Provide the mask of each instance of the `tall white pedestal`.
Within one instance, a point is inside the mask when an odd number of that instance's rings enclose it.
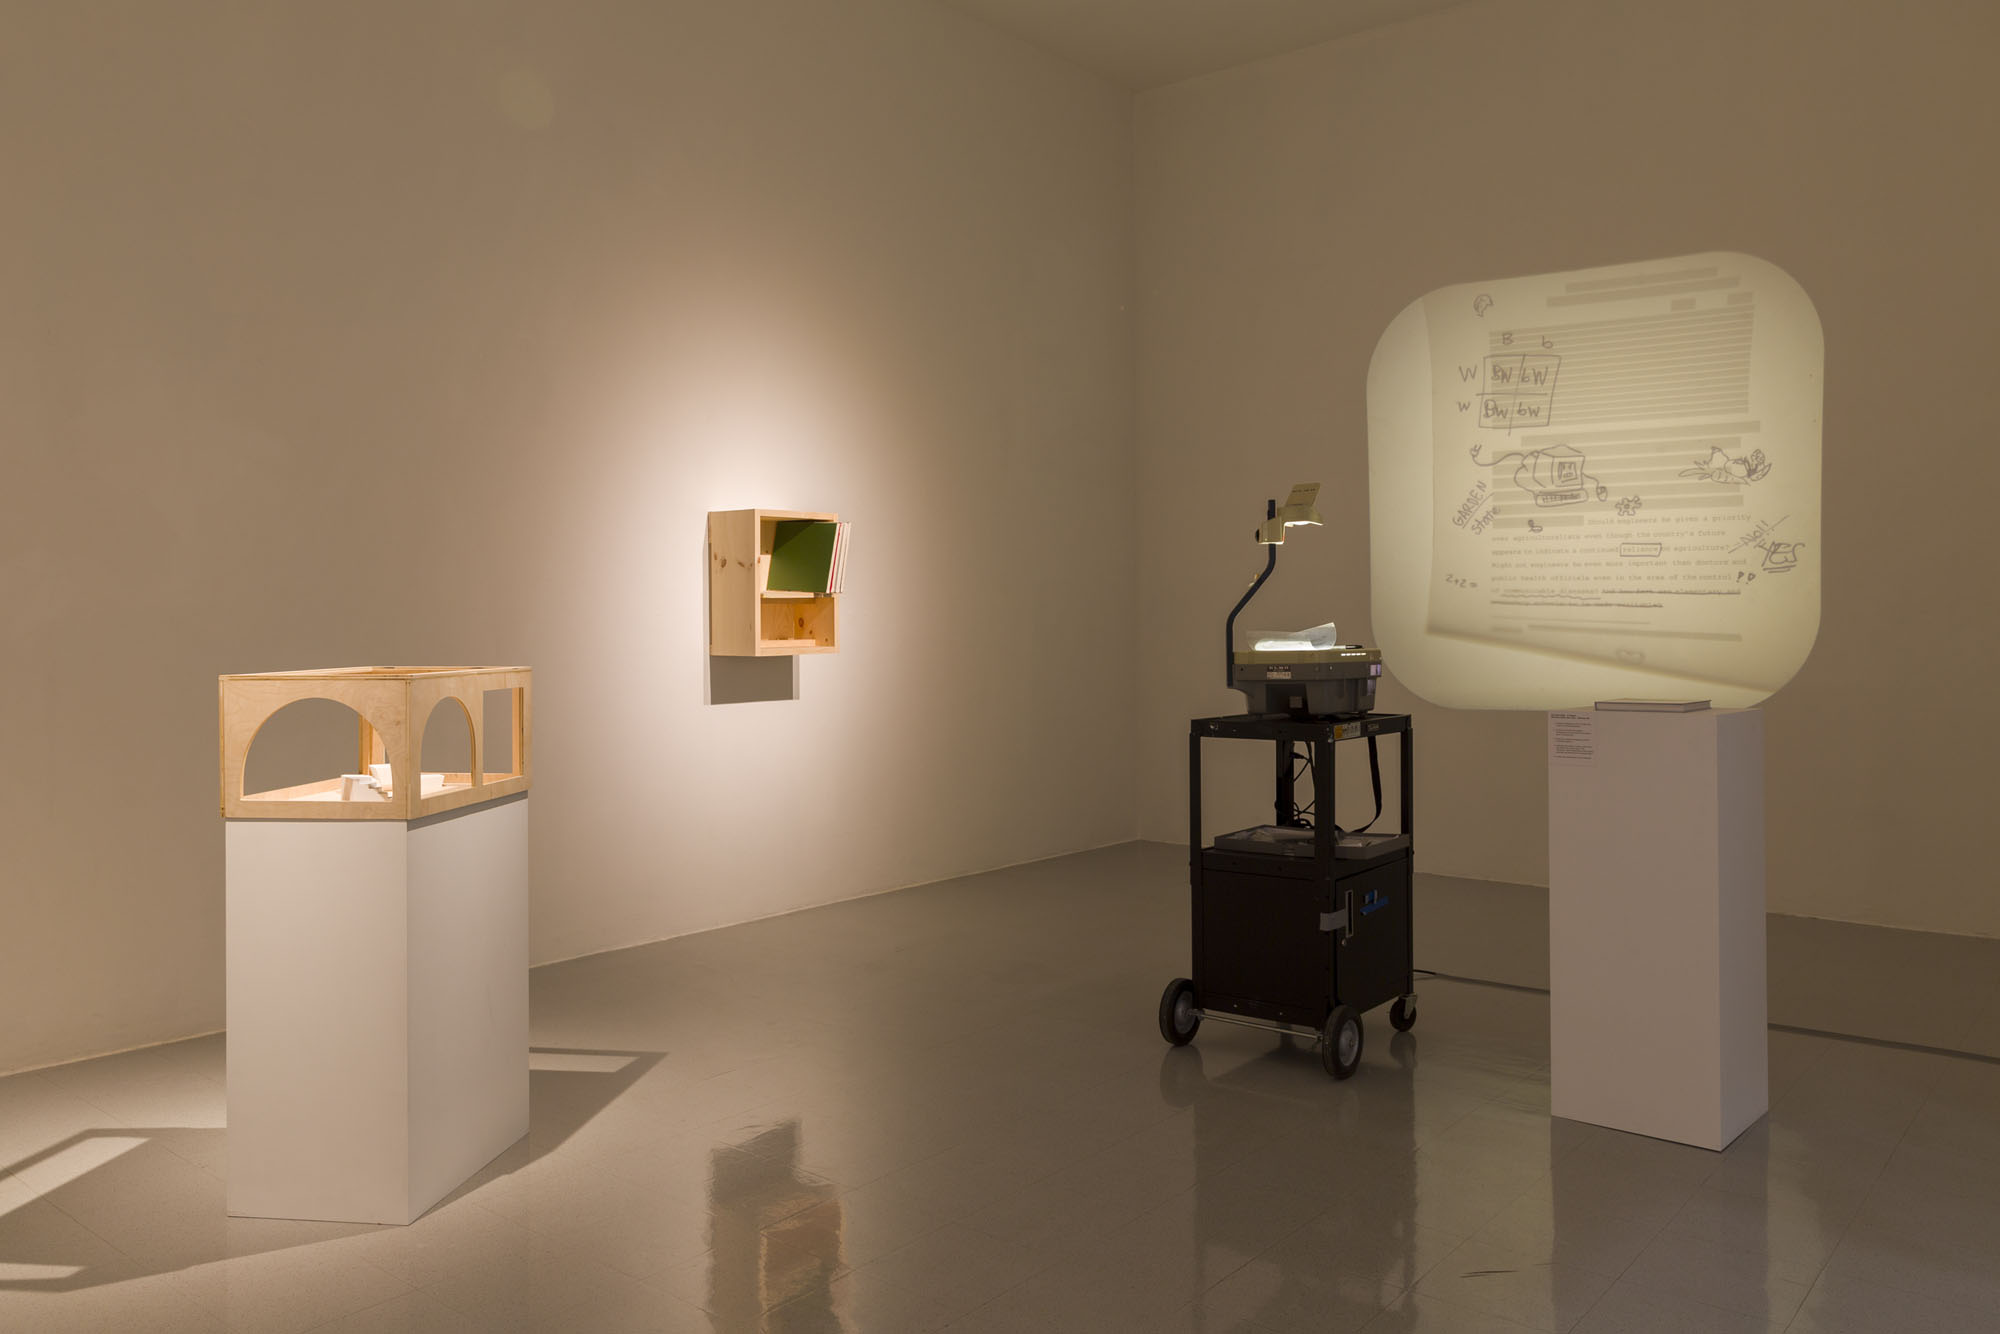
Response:
[[[1598,710],[1550,715],[1550,945],[1552,1114],[1719,1151],[1768,1110],[1762,715],[1753,709],[1669,713]]]
[[[528,1131],[528,798],[524,795],[421,820],[231,820],[227,825],[228,1213],[235,1215],[407,1224]]]

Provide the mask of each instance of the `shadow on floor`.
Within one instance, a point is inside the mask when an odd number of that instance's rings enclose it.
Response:
[[[0,1165],[0,1292],[61,1292],[99,1286],[220,1261],[378,1231],[379,1225],[228,1216],[226,1209],[226,1129],[209,1127],[119,1126],[82,1130],[17,1162]],[[555,1150],[659,1063],[662,1053],[537,1047],[530,1054],[531,1131],[426,1213],[461,1197],[482,1184],[522,1168]]]

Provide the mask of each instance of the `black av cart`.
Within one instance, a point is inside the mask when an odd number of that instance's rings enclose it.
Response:
[[[1416,1020],[1412,934],[1413,735],[1408,714],[1367,713],[1348,716],[1246,715],[1192,720],[1189,733],[1190,861],[1193,978],[1174,979],[1161,998],[1161,1035],[1174,1046],[1189,1043],[1204,1018],[1311,1037],[1320,1044],[1324,1068],[1338,1080],[1352,1075],[1362,1055],[1361,1013],[1390,1002],[1390,1024],[1403,1031]],[[1201,746],[1205,739],[1261,741],[1274,748],[1275,823],[1202,842]],[[1343,833],[1334,825],[1334,745],[1365,739],[1380,813],[1380,771],[1375,746],[1390,734],[1400,737],[1400,831]],[[1295,802],[1301,763],[1310,767],[1315,817],[1308,819]]]

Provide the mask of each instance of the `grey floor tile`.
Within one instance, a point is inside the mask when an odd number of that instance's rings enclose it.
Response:
[[[480,1334],[481,1326],[475,1321],[421,1292],[411,1291],[314,1327],[311,1334]]]
[[[24,1284],[34,1283],[10,1260],[0,1260],[0,1329],[36,1334],[107,1334],[111,1331],[144,1331],[148,1334],[220,1334],[233,1328],[222,1313],[209,1310],[187,1299],[172,1276],[158,1275],[117,1279],[96,1287],[35,1289]]]
[[[1150,1272],[1113,1248],[1093,1247],[1042,1269],[954,1320],[947,1328],[954,1334],[1017,1334],[1021,1331],[1057,1331],[1074,1329],[1139,1334],[1191,1304],[1187,1291],[1209,1287],[1241,1263],[1242,1257],[1220,1248],[1226,1259],[1214,1276],[1196,1275],[1193,1280],[1163,1287],[1150,1281]]]
[[[588,1331],[592,1334],[718,1334],[729,1327],[703,1308],[647,1283],[620,1284],[569,1309],[545,1327],[562,1330]],[[777,1334],[778,1326],[769,1326],[770,1334]]]
[[[1565,1199],[1559,1192],[1536,1189],[1510,1205],[1473,1235],[1471,1239],[1539,1260],[1575,1265],[1587,1270],[1613,1275],[1622,1273],[1662,1231],[1658,1223],[1599,1213]]]
[[[1812,1070],[1820,1060],[1840,1045],[1834,1040],[1810,1034],[1774,1030],[1769,1033],[1767,1051],[1770,1099],[1774,1102],[1780,1099],[1796,1081]]]
[[[1474,1239],[1452,1252],[1417,1283],[1416,1292],[1535,1329],[1566,1331],[1609,1289],[1616,1275],[1514,1251]]]
[[[310,1247],[231,1258],[182,1270],[175,1277],[180,1295],[219,1318],[231,1329],[253,1329],[278,1334],[307,1330],[410,1292],[410,1284],[363,1260],[348,1258],[332,1247]]]
[[[1666,1234],[1773,1257],[1817,1270],[1831,1255],[1861,1206],[1859,1197],[1829,1201],[1780,1189],[1767,1191],[1763,1196],[1719,1190],[1706,1185],[1700,1187],[1668,1224]]]
[[[1787,1325],[1715,1307],[1682,1294],[1620,1281],[1612,1286],[1573,1328],[1575,1334],[1779,1334]]]
[[[1788,1329],[1788,1334],[1881,1334],[1884,1330],[1902,1334],[2000,1334],[2000,1313],[1958,1306],[1935,1295],[1879,1284],[1839,1271],[1829,1270],[1820,1277]]]
[[[1579,1161],[1580,1152],[1556,1164],[1548,1175],[1506,1203],[1513,1204],[1525,1199],[1540,1202],[1547,1216],[1555,1219],[1613,1217],[1657,1230],[1664,1229],[1692,1197],[1701,1184],[1684,1175],[1614,1167],[1600,1163]]]
[[[1619,1277],[1627,1287],[1675,1295],[1780,1326],[1792,1318],[1819,1273],[1818,1266],[1794,1262],[1689,1237],[1662,1234]]]
[[[1831,1210],[1856,1204],[1883,1171],[1896,1147],[1882,1139],[1822,1125],[1799,1129],[1778,1118],[1766,1117],[1750,1127],[1722,1153],[1720,1161],[1702,1184],[1709,1188],[1762,1199],[1783,1196],[1810,1199]]]
[[[1869,1186],[1886,1189],[1903,1189],[1936,1196],[1963,1196],[1976,1201],[2000,1199],[2000,1160],[1982,1155],[1969,1156],[1949,1151],[1919,1146],[1906,1139],[1893,1153]],[[2000,1117],[1996,1117],[1993,1125],[2000,1126]]]
[[[77,1137],[109,1130],[114,1123],[107,1113],[40,1071],[0,1078],[0,1171],[19,1172]]]
[[[1515,1331],[1545,1329],[1546,1327],[1520,1323],[1479,1308],[1464,1306],[1415,1290],[1404,1294],[1362,1328],[1364,1334],[1511,1334]]]
[[[529,1253],[488,1260],[450,1271],[422,1286],[423,1294],[488,1328],[550,1327],[556,1325],[569,1311],[631,1289],[637,1281],[579,1254],[538,1246]]]
[[[2000,1169],[2000,1135],[1995,1135],[1994,1128],[2000,1121],[2000,1107],[1969,1100],[1952,1100],[1941,1093],[1928,1101],[1917,1113],[1905,1131],[1901,1144],[1981,1161],[1989,1170]]]
[[[1879,1180],[1861,1204],[1855,1222],[1858,1228],[1875,1232],[1888,1232],[1920,1243],[1929,1243],[1974,1254],[1990,1254],[2000,1258],[2000,1196],[1936,1191],[1922,1183],[1896,1179]]]
[[[1195,1303],[1201,1315],[1223,1326],[1259,1326],[1273,1330],[1337,1334],[1359,1330],[1403,1294],[1403,1286],[1378,1284],[1361,1278],[1325,1274],[1305,1267],[1259,1256],[1206,1290]]]
[[[1147,1325],[1131,1334],[1286,1334],[1277,1328],[1252,1319],[1227,1317],[1210,1310],[1197,1301],[1175,1311],[1149,1315]]]
[[[1827,1273],[1909,1293],[1923,1294],[1952,1305],[1992,1315],[2000,1315],[2000,1255],[1990,1250],[1967,1249],[1954,1238],[1917,1237],[1864,1220],[1857,1220],[1827,1263]]]
[[[458,1200],[438,1207],[406,1228],[387,1227],[365,1230],[339,1243],[344,1253],[365,1260],[416,1287],[479,1263],[482,1259],[523,1253],[531,1246],[534,1234],[519,1224],[489,1212],[468,1200]]]
[[[946,1305],[889,1282],[849,1272],[816,1289],[765,1311],[761,1318],[762,1334],[855,1334],[869,1330],[890,1330],[916,1334],[930,1334],[949,1325],[952,1311]]]
[[[6,1265],[4,1283],[23,1291],[64,1290],[127,1278],[132,1269],[130,1258],[71,1216],[45,1200],[16,1196],[15,1203],[0,1212],[0,1262]]]
[[[1098,1334],[1579,1328],[1589,1334],[1991,1328],[2000,1317],[2000,1065],[1780,1030],[1771,1034],[1772,1112],[1720,1155],[1549,1117],[1547,997],[1445,978],[1421,979],[1418,1028],[1400,1035],[1371,1013],[1362,1071],[1342,1084],[1326,1079],[1310,1044],[1211,1024],[1184,1050],[1160,1043],[1151,1014],[1162,984],[1186,969],[1184,854],[1135,844],[536,969],[531,1133],[410,1228],[226,1218],[225,1043],[217,1036],[0,1080],[0,1328],[11,1330],[475,1330],[956,1331],[1086,1330]],[[1418,897],[1433,945],[1471,971],[1481,946],[1534,973],[1545,934],[1528,891],[1455,910],[1477,887],[1436,883]],[[1969,1036],[2000,1031],[2000,975],[1959,966],[1987,947],[1898,937],[1873,956],[1899,967],[1941,969]],[[1845,959],[1867,935],[1773,931],[1774,1010],[1824,1028],[1850,1003],[1779,957]],[[1890,1039],[1945,1021],[1901,999],[1874,1012]]]
[[[1771,1103],[1771,1120],[1804,1134],[1839,1133],[1900,1143],[1950,1064],[1950,1058],[1930,1053],[1848,1042],[1822,1060]]]
[[[1017,1244],[956,1224],[947,1224],[853,1271],[865,1283],[884,1282],[911,1292],[940,1306],[953,1318],[969,1313],[1048,1266],[1047,1258]]]
[[[1144,1167],[1108,1175],[1090,1164],[1046,1178],[1011,1193],[1005,1193],[965,1217],[966,1226],[1056,1260],[1124,1226],[1172,1194],[1193,1188],[1195,1178],[1185,1165],[1164,1164],[1157,1172]]]
[[[1330,1208],[1256,1257],[1258,1261],[1322,1282],[1338,1281],[1362,1289],[1384,1289],[1398,1293],[1414,1285],[1466,1239],[1462,1236],[1414,1224],[1396,1199],[1379,1197],[1369,1198],[1349,1193],[1338,1197]]]

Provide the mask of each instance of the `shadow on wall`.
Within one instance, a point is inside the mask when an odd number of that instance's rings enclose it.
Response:
[[[384,1230],[376,1225],[231,1218],[226,1211],[226,1129],[218,1127],[116,1127],[83,1130],[14,1163],[0,1164],[0,1182],[11,1176],[27,1189],[25,1198],[0,1195],[0,1292],[66,1292]],[[659,1063],[661,1053],[536,1047],[530,1054],[531,1130],[433,1208],[432,1213],[489,1182],[522,1169],[559,1147]]]
[[[794,656],[756,657],[711,656],[709,660],[709,696],[707,702],[715,705],[796,700],[798,696],[798,658]]]

